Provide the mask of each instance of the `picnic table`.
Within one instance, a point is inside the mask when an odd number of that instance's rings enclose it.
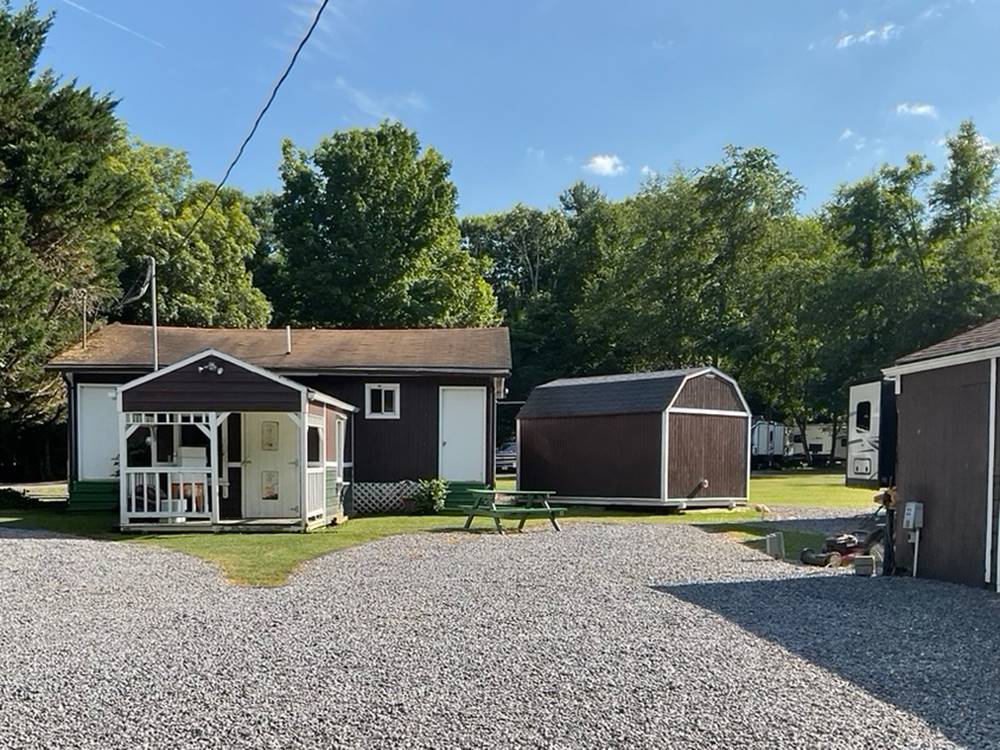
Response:
[[[493,518],[498,532],[503,535],[504,531],[500,519],[519,519],[518,531],[522,531],[528,518],[548,518],[556,531],[561,531],[556,517],[566,514],[566,508],[550,506],[549,499],[555,491],[540,490],[474,489],[469,491],[476,499],[472,505],[460,508],[468,515],[463,529],[469,530],[475,517],[480,516]]]

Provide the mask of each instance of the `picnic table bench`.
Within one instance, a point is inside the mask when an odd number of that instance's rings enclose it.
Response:
[[[477,489],[469,491],[475,498],[475,503],[459,508],[468,515],[463,529],[469,530],[476,516],[493,518],[497,531],[501,534],[505,533],[500,519],[519,519],[518,531],[522,531],[527,520],[531,518],[548,518],[557,532],[561,530],[556,518],[565,514],[567,509],[563,507],[552,507],[548,501],[555,492],[546,490],[518,490]]]

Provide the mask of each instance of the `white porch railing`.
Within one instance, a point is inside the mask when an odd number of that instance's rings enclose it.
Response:
[[[158,468],[127,468],[124,473],[126,512],[129,517],[146,518],[177,518],[208,519],[212,518],[211,469],[207,467],[162,467]]]
[[[326,486],[325,467],[309,467],[306,471],[306,512],[307,520],[314,520],[325,516],[325,494]]]

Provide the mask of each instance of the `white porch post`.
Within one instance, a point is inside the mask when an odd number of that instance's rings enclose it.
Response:
[[[128,500],[128,478],[127,471],[128,467],[127,452],[126,415],[122,410],[120,393],[119,392],[118,402],[119,446],[119,526],[125,526],[128,522],[127,504]]]
[[[218,525],[220,516],[219,509],[220,502],[219,477],[218,434],[218,414],[214,412],[209,413],[210,445],[210,460],[211,500],[212,504],[211,509],[211,522]]]
[[[308,489],[309,485],[307,477],[308,465],[307,456],[308,458],[307,441],[309,421],[307,394],[303,393],[301,399],[302,409],[300,422],[299,445],[299,461],[300,505],[300,511],[304,529],[308,522]]]

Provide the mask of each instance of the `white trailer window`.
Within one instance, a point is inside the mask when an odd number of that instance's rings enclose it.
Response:
[[[856,425],[857,430],[870,431],[871,427],[871,422],[872,406],[870,401],[860,401],[857,406]]]

